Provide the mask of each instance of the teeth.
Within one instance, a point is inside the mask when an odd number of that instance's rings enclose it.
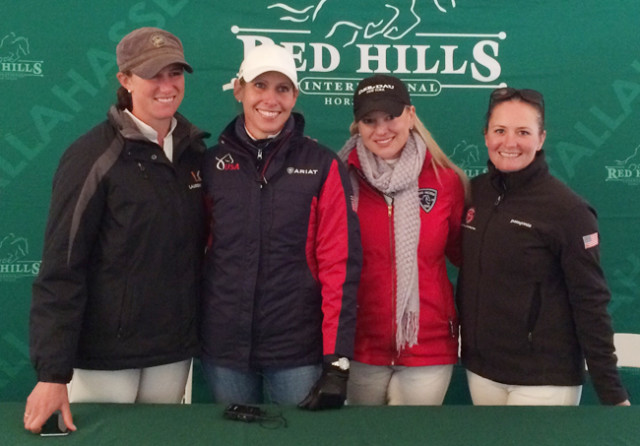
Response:
[[[513,158],[517,157],[521,154],[517,153],[503,152],[500,152],[500,155],[504,157]]]
[[[258,110],[260,114],[268,118],[274,118],[280,114],[276,111],[272,111]]]
[[[384,140],[380,140],[379,139],[378,144],[385,144],[389,143],[392,139],[393,138],[389,138]]]
[[[168,103],[173,101],[173,98],[157,98],[157,99],[159,102]]]

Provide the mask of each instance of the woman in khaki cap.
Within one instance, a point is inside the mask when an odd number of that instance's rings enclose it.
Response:
[[[27,401],[24,417],[24,428],[37,433],[54,411],[59,410],[67,429],[75,430],[68,402],[155,403],[179,403],[183,397],[191,359],[198,347],[195,322],[201,260],[204,235],[202,201],[199,169],[206,135],[176,112],[184,96],[184,71],[193,72],[185,60],[181,41],[172,34],[158,28],[140,28],[126,35],[117,46],[118,79],[122,86],[118,92],[118,103],[109,110],[107,119],[74,142],[63,155],[54,179],[50,212],[45,237],[42,267],[34,284],[30,321],[30,353],[39,380]]]

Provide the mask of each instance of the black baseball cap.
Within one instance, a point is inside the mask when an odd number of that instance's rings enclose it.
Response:
[[[378,74],[360,81],[354,93],[353,105],[355,122],[358,122],[367,114],[373,111],[383,111],[395,117],[399,116],[403,113],[405,106],[411,105],[410,96],[404,83],[399,79],[393,76]]]

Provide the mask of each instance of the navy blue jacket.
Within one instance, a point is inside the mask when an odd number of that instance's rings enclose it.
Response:
[[[293,114],[277,137],[270,141],[253,142],[245,133],[243,116],[238,117],[222,132],[218,145],[206,153],[202,176],[211,212],[210,241],[205,261],[202,334],[203,353],[223,366],[241,369],[264,367],[291,367],[319,363],[324,355],[353,356],[357,286],[360,274],[361,252],[357,218],[351,207],[349,182],[345,167],[333,152],[303,135],[304,121],[301,115]]]

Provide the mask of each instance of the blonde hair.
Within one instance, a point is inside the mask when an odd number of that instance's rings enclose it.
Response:
[[[431,164],[437,179],[440,182],[439,169],[446,168],[451,168],[458,176],[463,186],[465,195],[465,202],[470,203],[470,188],[469,179],[462,169],[450,160],[434,139],[424,124],[416,114],[413,128],[411,132],[418,135],[424,142],[428,151],[431,155]],[[359,133],[357,122],[353,121],[349,128],[351,137]]]

